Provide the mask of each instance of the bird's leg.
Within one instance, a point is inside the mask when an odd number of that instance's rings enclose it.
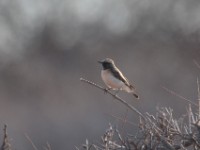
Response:
[[[118,92],[122,90],[122,87],[121,87],[118,89],[117,90],[115,93],[115,95],[116,97],[118,93],[120,93]]]
[[[120,89],[119,89],[115,92],[115,96],[117,96],[118,92],[119,94]]]
[[[106,93],[113,88],[109,87],[104,89],[104,93]]]

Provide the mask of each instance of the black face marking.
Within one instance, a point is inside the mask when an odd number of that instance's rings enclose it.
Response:
[[[106,60],[98,61],[98,62],[102,64],[104,70],[109,69],[113,69],[111,68],[115,67],[114,62],[112,59],[108,58],[104,59]]]
[[[102,62],[102,65],[104,70],[113,68],[114,66],[112,63],[108,62]]]

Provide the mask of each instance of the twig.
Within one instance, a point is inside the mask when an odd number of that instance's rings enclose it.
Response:
[[[192,122],[192,113],[191,104],[189,104],[188,113],[188,129],[190,131],[188,131],[190,135],[192,132],[192,126],[191,128]]]
[[[121,126],[122,130],[121,128],[122,134],[121,133],[122,137],[125,137],[125,126],[128,120],[127,117],[128,119],[128,110],[127,108],[124,118],[122,120],[122,128]]]
[[[83,78],[80,78],[80,81],[87,83],[91,85],[104,91],[106,90],[106,92],[110,94],[112,96],[117,100],[119,101],[130,109],[135,112],[145,120],[145,118],[141,112],[140,112],[134,107],[118,96],[112,93],[101,86],[95,83],[90,81]]]
[[[3,143],[1,147],[0,146],[0,150],[11,150],[11,146],[8,139],[7,129],[7,125],[5,123],[4,127],[3,131],[4,129],[4,132]]]
[[[48,141],[46,144],[45,150],[52,150],[50,145]]]
[[[197,76],[197,83],[198,97],[198,119],[200,119],[200,94],[199,81]]]
[[[190,103],[195,106],[199,106],[197,104],[188,99],[184,97],[169,89],[163,86],[162,87],[162,88],[171,94],[176,96],[177,97]]]
[[[116,132],[119,139],[121,143],[121,147],[123,147],[124,146],[127,150],[127,146],[125,140],[123,140],[122,136],[117,128],[116,130],[115,128],[115,132]]]
[[[78,150],[80,149],[76,146],[75,145],[76,150]]]
[[[172,144],[168,142],[163,136],[159,134],[160,133],[155,130],[156,131],[158,136],[166,149],[171,150],[175,150],[175,148],[171,145]]]
[[[34,150],[38,150],[38,149],[29,136],[25,133],[25,136],[27,139],[31,144]]]
[[[200,64],[194,59],[193,61],[196,66],[200,69]]]
[[[106,114],[108,115],[120,121],[120,122],[124,121],[124,119],[115,115],[111,114]],[[139,125],[128,120],[126,120],[127,123],[133,125],[133,126],[137,126]]]

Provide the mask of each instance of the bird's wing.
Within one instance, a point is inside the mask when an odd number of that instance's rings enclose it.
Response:
[[[128,79],[124,76],[118,68],[116,68],[112,70],[114,76],[118,79],[125,83],[125,85],[130,86]],[[134,88],[134,87],[133,86],[133,88]]]

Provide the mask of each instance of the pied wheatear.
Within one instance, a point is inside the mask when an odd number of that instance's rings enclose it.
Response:
[[[132,93],[138,100],[139,98],[139,97],[135,90],[135,87],[129,83],[128,79],[124,76],[120,70],[116,67],[114,61],[112,59],[108,58],[105,59],[101,61],[97,61],[102,64],[103,68],[103,70],[101,72],[101,76],[104,82],[107,86],[109,89],[116,90],[121,90],[125,91],[129,93]]]

